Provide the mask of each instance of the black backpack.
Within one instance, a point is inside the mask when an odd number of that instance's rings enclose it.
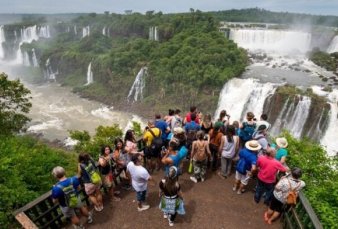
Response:
[[[154,132],[149,127],[149,132],[152,134],[153,138],[152,142],[150,146],[151,151],[154,152],[158,151],[158,153],[161,149],[163,145],[163,141],[161,137],[161,130],[159,131],[159,135],[157,136],[155,136]]]

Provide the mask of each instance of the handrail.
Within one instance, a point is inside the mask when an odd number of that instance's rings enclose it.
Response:
[[[302,191],[300,192],[299,193],[299,200],[296,206],[294,207],[289,207],[284,213],[281,220],[282,220],[283,224],[283,228],[290,229],[304,229],[302,228],[311,229],[323,229],[323,227],[314,211],[309,202]]]

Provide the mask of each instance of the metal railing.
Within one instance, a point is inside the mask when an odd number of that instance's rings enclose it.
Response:
[[[51,196],[51,191],[49,191],[23,207],[17,210],[13,213],[18,222],[25,228],[33,229],[42,228],[40,229],[49,228],[60,228],[66,224],[67,224],[67,220],[64,217],[61,211],[58,203],[54,203]],[[89,204],[88,199],[84,192],[84,189],[81,189],[80,194],[82,201],[87,203],[87,205]]]
[[[304,192],[300,192],[299,195],[299,200],[296,206],[288,208],[284,213],[282,217],[283,228],[290,229],[323,229],[323,227],[314,211],[311,206],[308,200],[303,193]]]

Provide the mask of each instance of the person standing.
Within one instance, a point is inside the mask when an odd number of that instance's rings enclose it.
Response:
[[[206,174],[208,158],[211,158],[211,153],[209,147],[208,141],[204,139],[205,134],[202,130],[197,132],[197,140],[193,142],[191,154],[191,159],[193,163],[193,165],[194,175],[190,177],[190,181],[191,179],[195,184],[199,181],[203,182],[205,179],[205,174]]]
[[[60,206],[61,210],[63,214],[66,218],[70,218],[73,225],[75,229],[85,228],[80,224],[80,220],[74,211],[79,208],[82,214],[87,217],[87,223],[93,223],[92,214],[88,210],[86,206],[82,203],[78,192],[80,188],[80,183],[79,179],[75,176],[68,178],[66,176],[64,167],[58,166],[52,169],[52,174],[58,181],[52,188],[52,196],[53,202],[58,202]]]
[[[218,167],[219,156],[221,141],[223,134],[221,131],[221,127],[224,126],[222,122],[217,122],[211,130],[210,130],[208,138],[209,142],[209,147],[211,152],[212,158],[212,171],[216,171]]]
[[[178,173],[177,169],[174,165],[169,168],[168,176],[164,179],[163,178],[159,184],[160,191],[159,192],[159,197],[161,198],[159,208],[163,211],[164,215],[164,218],[168,218],[169,224],[169,226],[174,226],[174,221],[177,215],[177,214],[184,215],[185,211],[183,205],[183,197],[180,186],[177,179]]]
[[[142,211],[146,210],[150,208],[150,205],[149,205],[145,203],[146,199],[148,181],[149,181],[153,180],[146,169],[142,166],[142,155],[138,153],[132,156],[131,162],[128,163],[127,168],[127,173],[129,177],[131,177],[132,186],[136,192],[136,195],[138,203],[138,208],[137,206],[138,211]]]
[[[245,148],[242,148],[239,153],[240,158],[236,166],[236,170],[235,183],[233,187],[233,191],[237,190],[237,194],[241,194],[245,192],[245,188],[247,185],[252,176],[256,171],[257,157],[257,153],[261,148],[260,144],[256,140],[252,140],[245,143]]]
[[[290,175],[282,177],[277,184],[274,189],[271,201],[268,210],[265,212],[264,217],[265,221],[269,224],[272,224],[273,221],[279,217],[279,216],[283,211],[283,206],[287,204],[286,202],[288,195],[289,191],[294,191],[298,195],[299,191],[305,187],[305,182],[301,180],[300,179],[302,175],[302,170],[299,168],[293,168],[291,171],[291,177]]]
[[[146,165],[149,171],[152,173],[156,167],[157,165],[159,168],[159,159],[161,151],[161,149],[163,145],[161,130],[155,126],[154,122],[151,120],[149,120],[143,136],[143,140],[146,144],[145,151],[144,156],[145,154],[145,159],[147,160]]]
[[[263,194],[265,193],[264,202],[264,204],[269,205],[276,180],[276,176],[278,172],[279,171],[284,172],[288,171],[287,170],[279,161],[274,158],[276,152],[274,148],[268,148],[266,151],[265,155],[258,157],[257,164],[258,169],[259,167],[259,173],[258,171],[256,190],[255,194],[254,199],[256,203],[260,203],[259,202]]]
[[[229,124],[226,130],[226,135],[222,136],[220,148],[221,154],[221,170],[218,175],[222,178],[226,178],[230,176],[231,172],[232,165],[232,161],[236,154],[239,148],[239,138],[236,134],[236,130],[234,126]]]
[[[84,184],[86,194],[88,195],[90,200],[93,204],[94,205],[94,209],[99,212],[103,210],[103,207],[102,194],[100,190],[102,183],[100,178],[99,177],[98,170],[93,159],[90,157],[88,153],[80,153],[78,159],[79,163],[78,164],[78,175],[82,180]],[[93,179],[95,176],[95,182]]]

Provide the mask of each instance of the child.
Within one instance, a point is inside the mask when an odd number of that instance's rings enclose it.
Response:
[[[181,215],[185,214],[185,211],[183,205],[183,200],[182,193],[180,189],[180,186],[177,180],[177,173],[178,175],[177,169],[174,165],[169,168],[169,173],[167,177],[164,179],[162,179],[159,185],[160,189],[159,195],[161,199],[159,207],[163,212],[164,214],[164,218],[168,218],[169,222],[169,226],[174,226],[174,221],[176,217],[177,213]]]

